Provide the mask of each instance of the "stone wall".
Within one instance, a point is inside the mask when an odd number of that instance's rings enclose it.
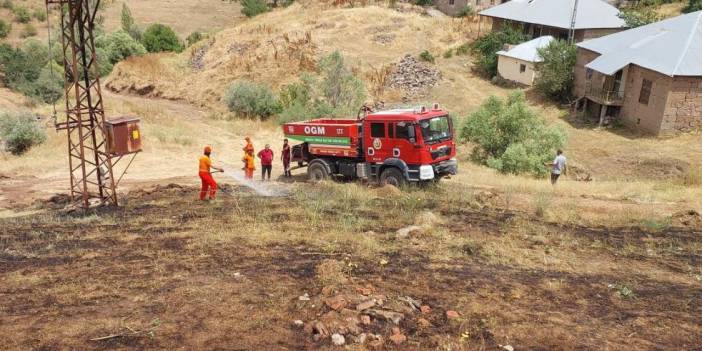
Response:
[[[574,95],[577,97],[581,97],[585,95],[587,82],[585,65],[597,58],[601,54],[582,48],[577,49],[576,63],[574,70]],[[602,75],[598,72],[593,71],[593,81],[600,81]]]
[[[668,96],[660,130],[660,134],[673,134],[702,128],[702,76],[696,77],[674,77],[672,81],[672,87]]]
[[[593,39],[601,37],[619,32],[627,28],[605,28],[603,29],[590,29],[576,30],[575,37],[575,42],[581,42],[586,40]]]
[[[623,103],[620,115],[620,119],[622,123],[632,129],[655,135],[660,134],[664,111],[665,111],[669,92],[672,87],[673,79],[663,74],[630,63]],[[651,91],[648,104],[641,103],[639,100],[643,79],[651,80],[652,84]]]
[[[454,0],[452,5],[450,0],[435,0],[434,4],[439,10],[448,15],[453,16],[457,15],[461,11],[467,6],[470,6],[476,13],[478,12],[497,5],[501,3],[501,0]]]

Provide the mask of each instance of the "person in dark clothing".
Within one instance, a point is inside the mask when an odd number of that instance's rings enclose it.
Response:
[[[266,180],[266,178],[270,181],[272,166],[273,152],[270,148],[270,144],[266,144],[263,150],[259,151],[258,156],[261,160],[262,172],[262,180]],[[267,178],[266,176],[267,173]]]
[[[284,139],[284,142],[281,155],[281,159],[283,164],[284,172],[284,176],[289,178],[290,177],[291,177],[290,165],[291,155],[291,149],[287,139]]]

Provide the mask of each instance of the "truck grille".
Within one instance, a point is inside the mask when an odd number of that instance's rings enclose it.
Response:
[[[434,151],[431,152],[432,159],[435,159],[446,156],[451,154],[452,149],[451,147],[448,147],[444,148]]]

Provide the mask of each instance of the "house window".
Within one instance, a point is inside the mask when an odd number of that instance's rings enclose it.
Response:
[[[376,138],[384,138],[385,136],[385,124],[383,123],[371,123],[371,137]]]
[[[526,70],[526,65],[524,64],[520,64],[519,68],[520,72],[520,73],[524,73]]]
[[[652,88],[652,81],[645,79],[643,79],[639,98],[639,102],[643,104],[648,105],[651,92]]]
[[[586,80],[590,81],[592,79],[593,71],[592,69],[588,68],[586,68]]]
[[[453,6],[455,4],[455,0],[449,0],[449,5]]]

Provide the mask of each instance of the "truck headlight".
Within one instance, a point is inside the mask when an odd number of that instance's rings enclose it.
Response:
[[[434,171],[432,166],[430,165],[421,165],[419,168],[419,176],[420,180],[426,180],[433,179],[434,177]]]

